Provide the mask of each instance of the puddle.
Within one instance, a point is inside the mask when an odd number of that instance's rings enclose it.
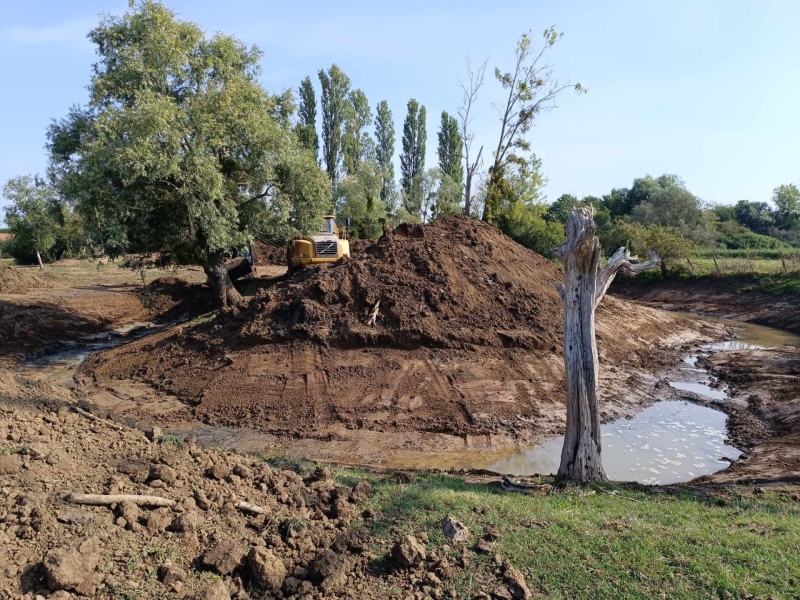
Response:
[[[72,385],[75,372],[80,364],[90,355],[96,352],[111,349],[151,334],[163,328],[165,325],[137,322],[122,325],[111,330],[83,337],[77,342],[72,342],[65,348],[55,353],[33,360],[22,363],[16,368],[17,372],[31,379],[66,385]]]
[[[601,426],[603,464],[609,479],[619,481],[636,481],[646,484],[667,484],[687,481],[700,476],[717,472],[724,469],[741,454],[737,449],[725,444],[727,415],[719,411],[681,401],[664,401],[649,407],[630,420],[623,419]],[[488,468],[499,473],[527,476],[554,474],[558,469],[563,441],[563,436],[498,461]]]
[[[781,330],[765,326],[726,319],[702,317],[707,320],[724,324],[734,329],[736,333],[736,339],[705,345],[702,349],[713,351],[729,351],[774,348],[789,344],[795,344],[800,343],[800,336]]]
[[[728,395],[724,390],[715,389],[706,384],[702,383],[681,381],[669,382],[670,387],[678,390],[692,392],[711,399],[720,400],[728,399]],[[699,369],[698,372],[706,372]]]

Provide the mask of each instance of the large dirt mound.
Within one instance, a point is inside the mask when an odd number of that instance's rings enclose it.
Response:
[[[34,274],[31,269],[12,267],[6,265],[0,264],[0,293],[13,294],[24,294],[34,290],[51,288],[55,286],[58,278],[49,273],[44,273]]]
[[[246,425],[274,433],[341,439],[351,430],[412,431],[477,435],[535,436],[561,428],[564,417],[563,366],[561,355],[562,305],[554,285],[563,277],[555,265],[487,225],[462,217],[446,217],[428,226],[402,226],[348,259],[305,269],[268,287],[240,313],[223,315],[207,323],[178,328],[90,358],[82,371],[104,387],[121,378],[142,381],[191,403],[191,415],[213,424]],[[627,414],[632,405],[644,401],[630,390],[639,385],[628,379],[651,372],[663,346],[676,343],[692,324],[682,317],[607,298],[598,314],[598,340],[604,371],[605,418]],[[375,324],[368,322],[377,307]]]
[[[515,243],[497,230],[483,223],[462,217],[451,216],[441,219],[429,226],[402,226],[357,254],[334,265],[307,268],[280,290],[256,301],[251,310],[252,317],[241,328],[242,337],[260,343],[289,339],[306,339],[337,346],[373,345],[410,348],[421,346],[459,348],[471,346],[521,346],[529,348],[549,348],[558,343],[561,326],[560,300],[555,288],[561,273],[553,263]],[[374,326],[367,324],[377,304],[377,315]]]

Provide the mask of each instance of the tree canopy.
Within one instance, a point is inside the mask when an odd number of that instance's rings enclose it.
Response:
[[[73,108],[66,118],[50,126],[49,141],[53,173],[58,177],[61,193],[77,206],[108,253],[159,251],[178,260],[188,260],[202,265],[222,304],[237,304],[241,299],[224,271],[223,252],[243,246],[256,235],[279,236],[310,229],[330,204],[329,186],[312,153],[301,145],[291,126],[290,117],[295,108],[290,93],[274,96],[265,92],[258,81],[261,51],[221,32],[209,38],[196,24],[178,19],[164,4],[144,0],[122,16],[106,16],[89,35],[99,54],[89,86],[90,98],[86,106]]]

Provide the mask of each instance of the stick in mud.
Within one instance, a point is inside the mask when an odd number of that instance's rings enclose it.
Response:
[[[367,323],[368,326],[373,326],[376,324],[376,320],[379,312],[380,300],[378,300],[375,305],[372,311],[369,319]]]
[[[92,505],[99,506],[117,504],[127,501],[140,506],[170,507],[175,505],[175,501],[166,498],[155,496],[122,494],[121,495],[82,494],[70,493],[65,496],[64,500],[71,503],[86,505]]]

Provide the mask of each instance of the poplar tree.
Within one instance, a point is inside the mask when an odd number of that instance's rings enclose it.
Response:
[[[322,90],[321,102],[322,110],[322,121],[323,155],[327,172],[332,183],[336,183],[338,179],[340,166],[342,158],[344,127],[347,115],[347,103],[350,86],[350,79],[334,63],[327,72],[321,69],[318,73]]]
[[[349,176],[355,174],[365,159],[365,153],[368,153],[371,146],[368,133],[364,129],[372,123],[372,113],[366,96],[362,90],[358,89],[350,92],[348,99],[343,139],[343,153],[345,174]]]
[[[376,159],[380,170],[381,184],[380,199],[387,204],[394,192],[394,178],[395,178],[393,161],[395,138],[395,133],[392,113],[385,100],[378,104],[375,126],[376,146]]]
[[[319,140],[316,128],[316,99],[314,90],[312,85],[311,78],[308,76],[302,80],[299,90],[299,108],[298,112],[299,120],[295,128],[301,145],[314,153],[314,157],[318,160],[319,144]]]
[[[413,214],[418,214],[422,204],[421,193],[421,177],[423,173],[425,161],[426,141],[426,109],[414,99],[410,99],[407,106],[408,112],[404,123],[402,144],[403,150],[400,158],[401,162],[401,183],[406,209]]]
[[[464,173],[464,168],[462,163],[463,157],[463,140],[459,130],[459,124],[456,118],[443,111],[441,117],[441,122],[438,134],[438,151],[439,167],[442,172],[455,182],[459,184],[463,183]]]

